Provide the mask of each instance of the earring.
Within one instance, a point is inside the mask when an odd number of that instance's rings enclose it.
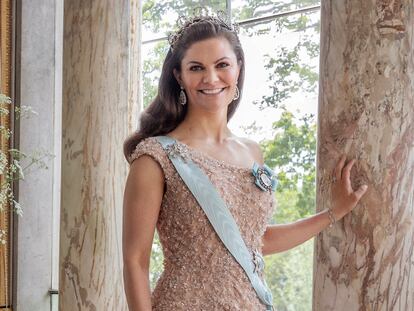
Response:
[[[239,98],[240,94],[239,89],[236,83],[236,89],[235,94],[233,100],[237,100]]]
[[[185,104],[186,106],[187,100],[186,95],[184,91],[184,89],[182,86],[180,87],[181,89],[179,96],[179,103],[184,106]]]

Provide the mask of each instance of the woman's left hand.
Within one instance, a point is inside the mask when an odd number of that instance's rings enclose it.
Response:
[[[368,189],[368,185],[362,185],[355,191],[353,190],[351,185],[350,174],[352,167],[355,163],[355,159],[350,160],[345,166],[346,157],[347,156],[343,155],[336,166],[334,172],[334,181],[332,185],[331,191],[332,197],[332,210],[337,221],[354,209],[358,202]]]

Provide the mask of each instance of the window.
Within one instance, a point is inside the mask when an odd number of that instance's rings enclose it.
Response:
[[[316,122],[318,86],[319,44],[319,25],[320,19],[319,0],[284,1],[235,0],[237,1],[201,1],[196,5],[203,5],[215,10],[220,9],[231,13],[232,19],[240,23],[240,36],[246,57],[246,74],[242,100],[238,109],[229,126],[236,135],[249,137],[261,143],[266,163],[275,169],[278,175],[279,187],[276,193],[277,208],[273,217],[273,223],[288,223],[315,213],[315,188]],[[266,280],[273,293],[276,310],[310,310],[312,295],[313,239],[298,247],[286,252],[265,257],[266,265]],[[143,6],[143,16],[144,28],[142,52],[143,58],[143,95],[144,107],[148,105],[155,96],[162,63],[169,47],[165,34],[175,25],[177,17],[182,14],[188,15],[194,7],[183,0],[175,1],[157,2],[146,0]],[[154,241],[151,263],[151,285],[153,288],[162,270],[162,253],[158,238]]]

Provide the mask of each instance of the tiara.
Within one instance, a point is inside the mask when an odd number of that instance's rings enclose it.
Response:
[[[238,34],[239,32],[239,26],[236,22],[232,23],[229,17],[225,11],[221,10],[216,11],[216,15],[209,15],[207,8],[203,7],[197,7],[193,9],[192,16],[188,17],[183,15],[179,16],[177,20],[178,30],[174,32],[169,33],[168,38],[169,43],[172,51],[175,45],[180,39],[184,32],[189,28],[196,24],[201,23],[207,21],[217,24],[225,28]]]

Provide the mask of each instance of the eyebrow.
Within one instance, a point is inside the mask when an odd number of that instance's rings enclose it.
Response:
[[[190,61],[186,64],[188,65],[193,63],[194,64],[198,64],[202,65],[202,63],[197,61],[191,60],[193,61]],[[217,63],[222,60],[225,59],[230,59],[230,58],[226,56],[224,57],[223,57],[215,61],[215,63]]]

